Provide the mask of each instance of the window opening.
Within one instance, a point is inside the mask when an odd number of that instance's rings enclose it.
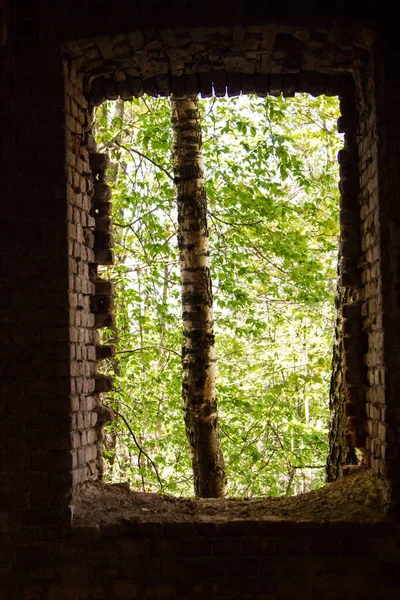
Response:
[[[343,142],[335,128],[339,110],[337,98],[299,94],[293,98],[244,96],[201,100],[205,181],[208,203],[217,359],[217,393],[220,434],[225,459],[229,496],[291,495],[317,488],[324,484],[329,421],[329,387],[334,327],[339,205],[337,153]],[[109,481],[129,481],[132,489],[190,496],[193,492],[191,465],[184,425],[181,395],[181,312],[179,258],[176,240],[177,219],[171,151],[170,99],[145,96],[128,101],[106,102],[96,110],[95,131],[99,152],[109,152],[111,163],[107,179],[113,190],[115,265],[105,268],[104,277],[115,282],[116,327],[103,331],[104,341],[117,345],[117,354],[103,368],[114,377],[115,389],[104,401],[118,412],[119,418],[105,430],[105,475]]]

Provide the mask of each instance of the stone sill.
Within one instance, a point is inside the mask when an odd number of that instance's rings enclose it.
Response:
[[[285,535],[294,530],[301,535],[301,531],[308,535],[317,530],[335,531],[355,529],[370,524],[375,533],[388,525],[385,515],[388,507],[388,489],[386,484],[367,470],[361,470],[319,490],[288,498],[282,497],[212,499],[175,498],[163,495],[132,492],[120,484],[87,483],[76,496],[72,511],[74,528],[92,534],[96,531],[100,534],[120,535],[124,533],[145,532],[148,536],[153,528],[156,536],[162,527],[168,529],[172,525],[188,535],[221,531],[235,535],[256,535],[279,532]]]

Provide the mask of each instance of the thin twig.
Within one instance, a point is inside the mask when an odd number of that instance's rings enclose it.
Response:
[[[159,209],[159,206],[156,206],[156,207],[146,212],[142,215],[130,223],[120,223],[113,220],[113,225],[123,228],[132,227],[138,222],[142,220],[147,216]]]
[[[291,468],[294,469],[319,469],[324,468],[327,466],[325,465],[291,465]]]
[[[263,220],[261,219],[257,221],[249,222],[236,222],[234,223],[227,221],[224,220],[211,211],[208,211],[208,214],[215,219],[229,226],[235,227],[240,229],[241,227],[250,226],[248,227],[253,227],[263,222]]]
[[[161,165],[155,161],[150,157],[133,148],[129,148],[124,145],[119,143],[120,142],[115,141],[115,144],[126,151],[130,154],[134,153],[153,164],[155,166],[167,175],[172,182],[174,178],[168,170],[167,170]]]
[[[257,470],[257,474],[268,466],[274,455],[276,451],[276,449],[274,449],[271,453],[269,457],[265,463],[260,466]]]
[[[138,442],[136,437],[129,423],[125,417],[120,413],[113,409],[114,413],[122,419],[129,431],[140,453],[142,453],[148,460],[152,466],[156,474],[161,490],[163,489],[163,485],[160,478],[158,470],[154,462]]]
[[[155,349],[160,350],[160,349],[165,350],[174,354],[180,358],[181,358],[181,354],[170,348],[162,346],[155,345],[152,345],[148,346],[143,346],[133,349],[116,352],[117,356],[119,354],[131,354],[135,353],[140,352],[143,350],[151,349]]]

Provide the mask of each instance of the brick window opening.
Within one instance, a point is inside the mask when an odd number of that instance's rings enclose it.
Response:
[[[336,155],[343,142],[334,134],[339,106],[332,98],[241,97],[220,100],[215,96],[202,107],[205,178],[208,183],[209,220],[217,359],[217,394],[221,437],[228,467],[229,496],[290,495],[315,489],[325,483],[325,466],[328,450],[329,386],[335,316],[333,297],[336,289],[338,210]],[[108,152],[111,158],[107,181],[113,191],[116,267],[102,267],[97,274],[114,282],[118,326],[111,315],[111,301],[97,308],[96,327],[106,326],[103,343],[118,345],[117,355],[103,365],[103,372],[114,376],[114,389],[105,402],[116,411],[117,421],[104,432],[105,480],[116,482],[128,480],[134,490],[192,495],[192,479],[181,398],[181,308],[176,203],[172,176],[170,108],[168,99],[159,100],[146,96],[131,103],[104,104],[97,109],[94,125],[99,152]],[[285,122],[295,119],[309,156],[301,171],[294,152],[284,140],[289,133]],[[295,251],[308,237],[299,230],[307,228],[315,243],[304,266]],[[103,244],[103,264],[112,261],[110,233],[95,234],[97,245]],[[311,289],[306,277],[317,261],[325,258],[330,257]],[[330,191],[306,189],[305,176],[314,187],[325,172]],[[238,236],[242,236],[230,263],[226,259],[228,248]],[[312,137],[325,126],[325,138],[313,149]],[[237,144],[236,152],[225,158],[231,144]],[[94,214],[110,209],[103,201]],[[238,172],[248,153],[253,159]],[[311,220],[318,217],[323,224],[318,229]],[[249,173],[251,168],[258,169],[258,177]],[[237,131],[235,140],[230,133],[234,127]]]
[[[81,256],[75,256],[75,247],[72,243],[72,273],[76,278],[78,287],[84,286],[83,298],[72,298],[80,312],[75,315],[73,378],[74,394],[73,409],[73,435],[74,487],[103,475],[102,430],[111,417],[110,411],[101,403],[100,394],[111,390],[112,380],[96,362],[113,359],[115,351],[111,345],[101,343],[97,328],[112,324],[113,285],[99,277],[98,265],[111,263],[111,192],[105,181],[105,165],[96,150],[92,132],[92,109],[106,100],[128,99],[146,94],[152,97],[174,95],[178,97],[200,93],[202,97],[256,93],[263,98],[268,94],[289,97],[299,92],[339,96],[341,116],[339,120],[339,131],[345,134],[345,144],[339,155],[340,167],[340,244],[339,279],[343,294],[339,296],[339,314],[341,337],[337,338],[338,357],[333,389],[341,398],[340,407],[335,411],[330,432],[330,454],[332,469],[327,478],[332,482],[341,474],[343,465],[357,463],[365,447],[365,463],[371,465],[371,443],[365,425],[366,409],[365,385],[366,379],[366,366],[363,358],[366,350],[366,337],[363,328],[362,299],[362,257],[360,233],[362,226],[360,219],[359,156],[357,129],[359,123],[358,90],[352,74],[354,57],[350,52],[340,68],[327,66],[319,73],[310,69],[311,54],[305,54],[300,62],[299,46],[291,34],[274,33],[270,41],[266,37],[261,44],[272,44],[272,61],[289,61],[284,73],[266,63],[261,69],[245,66],[246,61],[252,61],[251,54],[243,51],[243,65],[233,68],[227,58],[224,67],[207,69],[204,62],[197,72],[193,66],[179,70],[174,63],[184,51],[180,49],[171,61],[170,70],[159,72],[146,50],[133,51],[132,56],[123,55],[123,44],[117,44],[110,38],[107,43],[113,47],[112,51],[102,43],[76,44],[69,49],[72,56],[67,70],[70,113],[70,136],[72,151],[70,170],[72,215],[73,220],[83,217],[81,230],[86,249]],[[129,43],[146,47],[146,35],[129,36]],[[79,175],[91,179],[82,194],[77,194]],[[368,50],[358,50],[357,60],[367,60]],[[254,36],[265,36],[267,32],[260,28]],[[172,43],[172,39],[160,41],[160,45]],[[84,314],[89,300],[90,315]],[[78,225],[73,235],[80,235]],[[111,56],[104,60],[104,52]],[[86,397],[81,398],[83,388]]]

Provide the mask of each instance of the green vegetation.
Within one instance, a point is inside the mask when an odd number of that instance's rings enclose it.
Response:
[[[324,483],[327,446],[329,384],[334,325],[338,223],[338,202],[336,153],[342,143],[337,133],[338,101],[333,98],[298,95],[293,99],[247,96],[201,100],[206,187],[208,200],[217,362],[217,393],[220,432],[228,480],[228,496],[293,494],[318,487]],[[125,104],[105,103],[96,113],[96,134],[99,151],[108,151],[113,165],[108,177],[113,189],[116,263],[101,275],[115,282],[117,330],[105,330],[104,341],[117,344],[117,358],[104,366],[114,376],[115,389],[105,401],[121,415],[106,432],[106,477],[112,481],[129,480],[133,489],[183,495],[193,495],[191,466],[184,425],[181,394],[182,367],[180,358],[182,338],[179,261],[176,238],[177,216],[172,170],[172,141],[169,100],[144,97]]]

